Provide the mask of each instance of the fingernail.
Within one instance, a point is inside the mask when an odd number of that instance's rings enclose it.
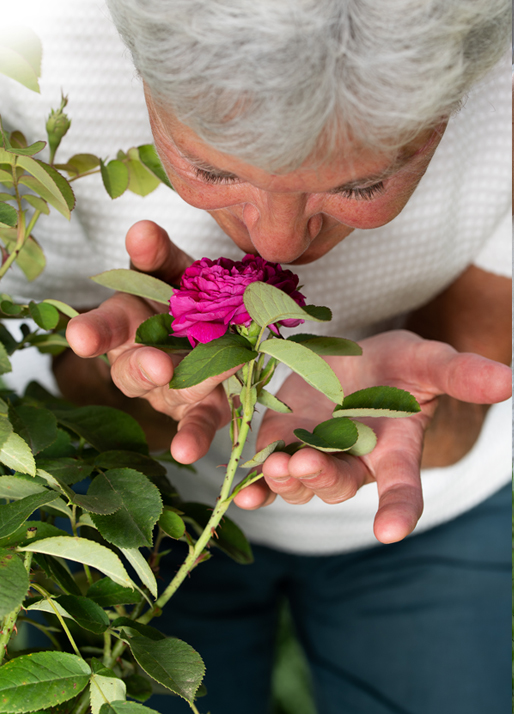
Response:
[[[320,469],[319,471],[313,474],[307,474],[303,476],[302,476],[298,478],[302,481],[309,480],[316,478],[320,475],[321,471]]]

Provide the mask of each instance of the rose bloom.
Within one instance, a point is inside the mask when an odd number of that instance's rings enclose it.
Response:
[[[206,258],[196,261],[184,272],[179,289],[175,289],[170,301],[170,314],[174,317],[173,326],[173,335],[181,337],[187,336],[193,347],[199,342],[207,343],[225,334],[230,325],[242,325],[248,327],[252,320],[245,307],[243,297],[245,289],[250,283],[259,281],[270,284],[284,291],[300,306],[305,306],[305,298],[297,289],[298,277],[289,270],[283,270],[278,263],[269,262],[258,256],[247,254],[240,262],[222,257],[215,261]],[[277,323],[289,327],[300,325],[304,320],[288,319]],[[275,332],[279,332],[275,326],[269,326]]]

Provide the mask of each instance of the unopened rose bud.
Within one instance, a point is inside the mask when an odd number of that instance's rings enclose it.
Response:
[[[46,128],[50,150],[50,163],[53,163],[54,157],[62,139],[65,136],[71,125],[71,121],[63,111],[66,106],[68,101],[67,97],[62,96],[61,100],[61,104],[58,110],[54,110],[52,109],[46,124]]]

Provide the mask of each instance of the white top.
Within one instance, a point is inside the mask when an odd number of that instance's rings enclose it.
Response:
[[[319,333],[359,338],[396,325],[404,314],[431,300],[471,264],[501,275],[510,275],[510,68],[507,61],[474,90],[459,113],[453,117],[426,173],[403,212],[388,225],[372,230],[356,230],[319,261],[296,269],[309,302],[330,306],[335,318],[330,324],[311,323],[308,329]],[[44,124],[50,108],[59,106],[61,86],[69,98],[68,112],[73,121],[69,135],[64,140],[58,156],[61,161],[75,153],[86,152],[113,158],[118,150],[152,141],[140,82],[136,77],[128,55],[111,23],[103,3],[86,1],[33,3],[23,0],[13,12],[20,12],[23,24],[28,16],[44,47],[40,96],[0,75],[3,121],[25,132],[30,141],[45,137]],[[2,283],[2,291],[37,299],[56,297],[79,307],[94,306],[108,293],[86,279],[103,270],[128,265],[123,243],[126,231],[136,220],[151,218],[165,227],[174,241],[193,256],[241,258],[241,252],[207,214],[188,205],[164,185],[144,199],[129,193],[114,201],[107,196],[97,175],[73,183],[79,203],[69,224],[56,212],[40,219],[35,234],[45,251],[49,265],[41,277],[29,286],[13,269]],[[304,506],[291,506],[279,498],[270,507],[249,513],[231,506],[231,514],[254,542],[300,553],[342,552],[376,544],[371,528],[378,501],[374,483],[361,489],[355,498],[340,505],[327,505],[316,498]],[[472,451],[455,466],[423,471],[425,510],[416,531],[432,527],[473,507],[509,481],[511,452],[510,406],[508,402],[490,408],[482,434]],[[213,466],[226,462],[230,445],[227,433],[220,432],[208,456],[197,463],[198,476],[183,471],[173,473],[172,480],[186,499],[214,503],[223,473]]]

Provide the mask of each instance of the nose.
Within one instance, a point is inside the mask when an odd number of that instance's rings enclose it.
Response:
[[[308,196],[304,194],[290,194],[259,191],[253,200],[245,204],[243,208],[243,220],[253,245],[258,252],[264,259],[275,262],[289,263],[300,257],[316,237],[321,229],[323,220],[321,214],[308,207]]]

